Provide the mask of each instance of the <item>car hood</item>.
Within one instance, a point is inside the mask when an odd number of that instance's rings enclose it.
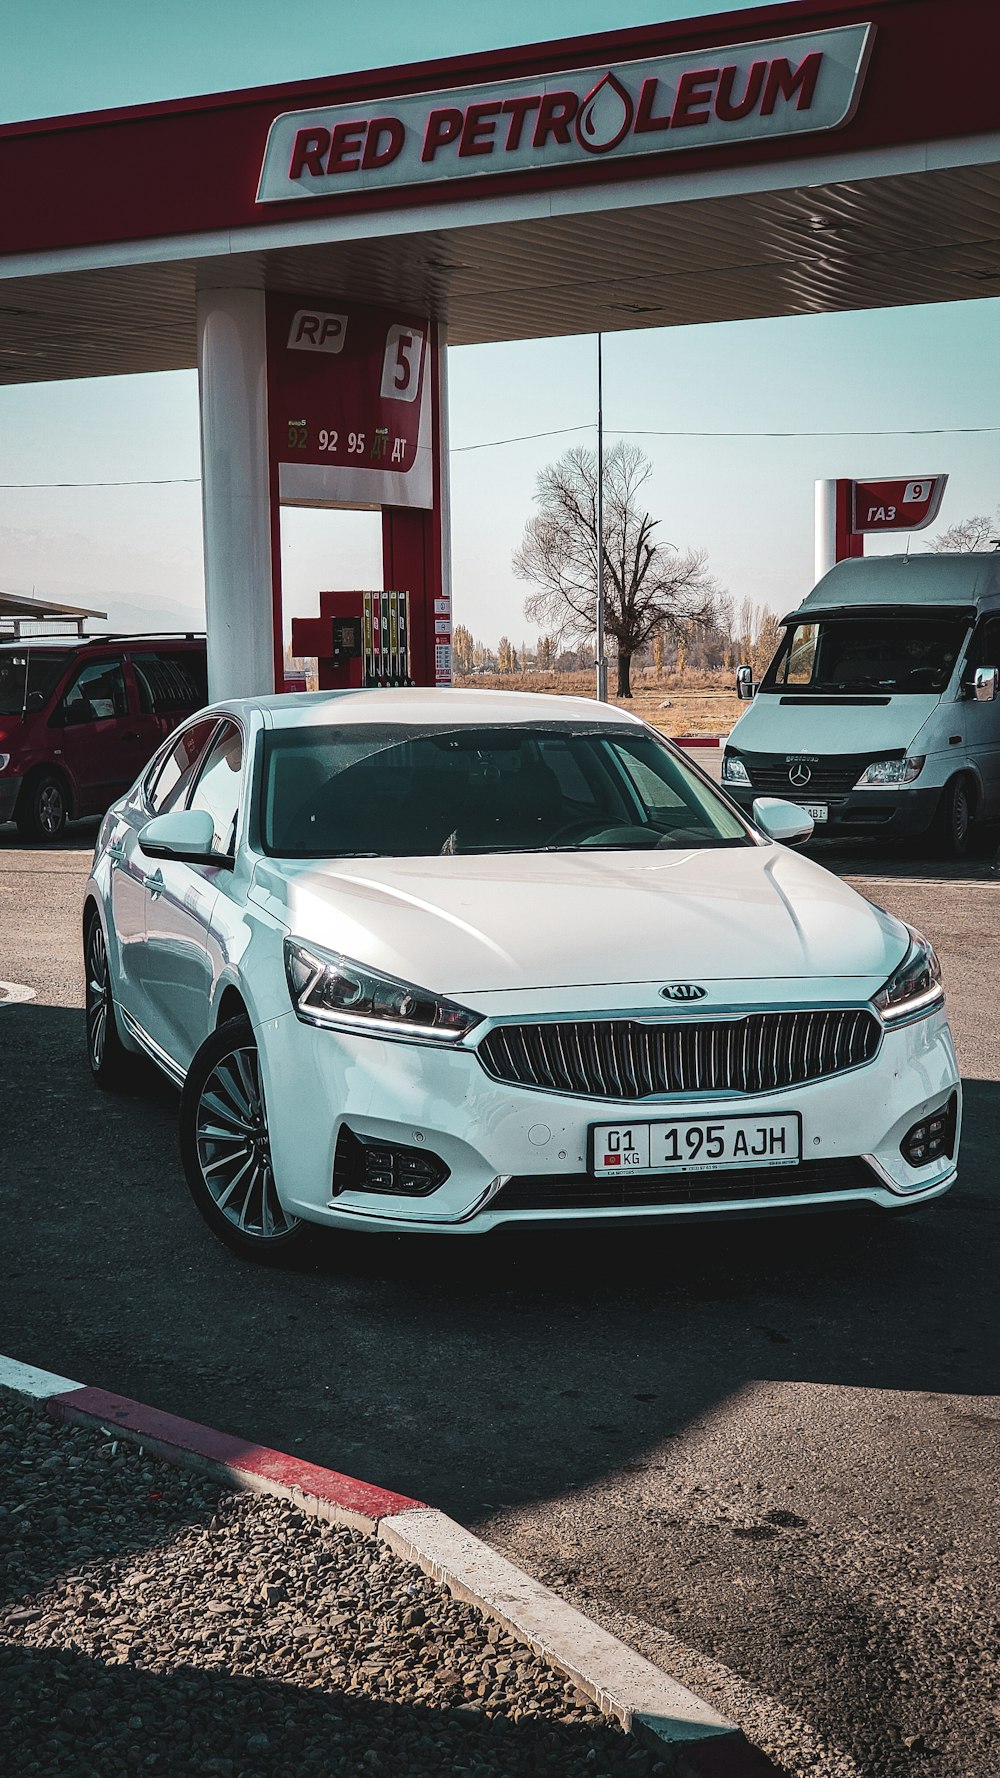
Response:
[[[811,861],[778,846],[675,853],[586,853],[258,863],[250,895],[294,934],[411,982],[448,994],[631,983],[803,978],[885,979],[906,951],[906,928]]]

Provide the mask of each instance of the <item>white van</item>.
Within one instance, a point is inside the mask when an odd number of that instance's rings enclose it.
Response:
[[[972,820],[1000,820],[1000,553],[976,552],[845,560],[825,575],[798,609],[783,620],[785,635],[759,686],[751,685],[749,668],[738,669],[738,693],[754,700],[730,734],[722,764],[722,784],[748,814],[756,796],[780,796],[808,810],[818,834],[891,837],[931,834],[938,849],[954,857],[966,851]]]

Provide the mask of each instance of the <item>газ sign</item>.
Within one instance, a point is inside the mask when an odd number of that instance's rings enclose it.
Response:
[[[947,480],[947,474],[929,477],[854,483],[852,531],[856,534],[902,530],[907,531],[925,528],[937,517]]]
[[[257,198],[262,203],[446,180],[473,175],[584,163],[594,156],[622,157],[835,129],[849,120],[858,98],[874,31],[871,25],[859,24],[791,37],[547,76],[541,79],[442,91],[388,101],[288,113],[274,120],[268,134]]]

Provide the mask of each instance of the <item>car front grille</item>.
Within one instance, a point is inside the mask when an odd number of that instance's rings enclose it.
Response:
[[[712,1093],[720,1095],[768,1093],[838,1074],[871,1060],[879,1046],[882,1026],[871,1008],[852,1008],[750,1013],[725,1019],[652,1021],[627,1018],[539,1022],[494,1027],[478,1046],[479,1061],[490,1075],[506,1083],[577,1096],[634,1100],[671,1094]]]
[[[862,1192],[880,1183],[860,1157],[806,1162],[796,1166],[757,1169],[741,1168],[695,1173],[591,1178],[587,1175],[547,1175],[510,1177],[489,1204],[490,1213],[500,1210],[584,1210],[590,1208],[640,1209],[659,1206],[748,1202],[776,1198],[803,1198],[825,1193]]]
[[[892,750],[884,749],[877,753],[838,755],[802,760],[802,766],[810,773],[805,783],[794,783],[790,775],[799,762],[784,755],[777,756],[740,752],[739,756],[747,771],[751,786],[755,792],[778,796],[796,801],[806,801],[850,792],[856,785],[867,766],[875,760],[894,756]]]

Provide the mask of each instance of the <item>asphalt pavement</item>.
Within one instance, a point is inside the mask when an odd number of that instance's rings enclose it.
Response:
[[[927,931],[941,951],[967,1095],[961,1183],[934,1208],[894,1221],[811,1218],[719,1228],[497,1238],[481,1243],[359,1236],[322,1242],[310,1270],[257,1272],[213,1242],[188,1201],[176,1146],[176,1095],[151,1072],[135,1095],[114,1101],[91,1088],[83,1047],[80,904],[93,827],[54,852],[30,851],[0,828],[0,977],[35,987],[34,1002],[0,1008],[0,1046],[6,1106],[0,1132],[5,1237],[0,1265],[0,1351],[390,1486],[450,1512],[718,1704],[797,1775],[978,1778],[999,1769],[997,1695],[988,1693],[988,1651],[996,1646],[998,1192],[995,1157],[1000,1129],[1000,1038],[996,970],[1000,890],[985,854],[956,869],[893,851],[812,849],[874,899]]]

